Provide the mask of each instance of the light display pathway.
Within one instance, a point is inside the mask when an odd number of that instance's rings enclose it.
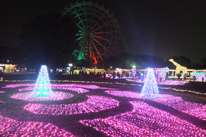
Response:
[[[24,137],[29,136],[54,136],[59,137],[66,136],[75,137],[71,133],[63,129],[59,128],[56,126],[50,123],[38,122],[31,122],[33,121],[27,122],[19,121],[5,117],[4,118],[1,114],[0,116],[0,137],[1,135],[6,136],[20,136]]]
[[[175,116],[171,115],[171,114],[153,107],[143,102],[139,101],[132,101],[130,102],[133,106],[133,110],[130,112],[123,113],[115,116],[111,116],[106,118],[98,118],[91,120],[80,120],[79,122],[85,125],[93,128],[98,131],[105,133],[108,136],[206,136],[206,130],[203,130],[192,124]]]
[[[54,104],[50,105],[42,104],[30,103],[25,106],[24,105],[24,109],[35,114],[41,114],[58,115],[67,115],[82,114],[86,113],[97,112],[109,109],[114,108],[119,106],[119,102],[116,100],[108,97],[100,96],[91,96],[87,95],[88,99],[87,101],[79,103],[67,104]]]

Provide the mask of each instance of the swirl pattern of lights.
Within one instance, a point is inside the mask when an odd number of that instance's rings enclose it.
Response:
[[[79,122],[85,125],[93,128],[98,131],[100,131],[104,133],[108,136],[206,136],[206,130],[204,130],[192,124],[173,115],[167,112],[163,111],[160,110],[145,103],[141,101],[130,101],[133,107],[132,111],[113,116],[112,116],[105,118],[98,118],[90,120],[80,120]]]
[[[159,98],[141,98],[139,93],[128,91],[118,91],[106,90],[108,91],[104,91],[108,94],[115,95],[113,96],[126,97],[140,99],[146,99],[154,101],[168,106],[185,113],[206,121],[206,105],[205,105],[198,103],[193,103],[188,101],[184,101],[181,97],[173,96],[174,95],[161,94]]]
[[[4,117],[1,114],[0,116],[0,137],[1,135],[6,136],[25,136],[23,137],[30,136],[55,136],[59,137],[66,136],[75,137],[71,133],[63,129],[59,128],[56,126],[50,123],[38,122],[30,122],[32,121],[27,122],[19,121],[12,119]]]
[[[124,87],[117,87],[124,90],[122,92],[116,88],[111,88],[94,85],[90,85],[94,82],[85,81],[85,84],[52,84],[51,87],[54,93],[58,94],[55,99],[46,100],[31,100],[31,94],[35,84],[10,84],[3,87],[5,92],[0,97],[0,107],[4,107],[0,111],[0,135],[11,136],[93,136],[103,135],[112,136],[206,136],[206,130],[204,127],[206,119],[206,105],[202,104],[185,101],[180,97],[164,94],[160,94],[160,98],[149,98],[141,97],[139,93],[130,91],[131,86],[137,86],[137,84],[132,84],[111,82],[95,82],[100,84],[105,84],[112,85],[116,84]],[[188,116],[188,118],[184,118],[181,116]],[[94,132],[99,135],[93,135]],[[129,87],[126,90],[125,86]],[[197,119],[197,122],[192,121]]]
[[[24,109],[35,114],[41,114],[58,115],[68,115],[81,114],[86,113],[97,112],[113,108],[119,106],[119,102],[116,100],[108,97],[100,96],[94,96],[87,95],[88,99],[87,101],[79,103],[67,104],[53,104],[49,105],[43,104],[30,103],[24,106]]]

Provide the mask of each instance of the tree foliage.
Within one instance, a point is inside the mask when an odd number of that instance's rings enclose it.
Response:
[[[69,16],[63,16],[59,13],[54,13],[56,14],[51,14],[42,16],[38,16],[23,26],[23,30],[21,35],[20,38],[22,42],[20,53],[22,60],[23,63],[30,67],[39,67],[39,65],[44,64],[49,65],[47,66],[57,67],[64,66],[68,63],[73,59],[71,55],[75,48],[77,48],[77,45],[75,41],[75,32],[76,32],[72,18]]]
[[[158,57],[146,55],[134,55],[126,53],[124,53],[120,54],[121,55],[111,57],[105,60],[105,65],[107,69],[110,66],[123,68],[131,68],[135,65],[137,69],[145,68],[150,67],[156,67],[156,68],[160,67],[164,67],[166,66],[166,62],[162,59]]]

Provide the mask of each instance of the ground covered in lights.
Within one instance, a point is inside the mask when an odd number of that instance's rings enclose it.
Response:
[[[205,94],[194,91],[172,87],[160,87],[160,97],[151,99],[140,97],[141,85],[130,84],[112,83],[105,82],[105,83],[86,82],[78,83],[52,83],[52,87],[53,92],[52,96],[46,97],[34,97],[32,91],[34,87],[34,83],[15,82],[11,83],[0,83],[0,136],[67,136],[140,136],[206,136],[206,109]]]

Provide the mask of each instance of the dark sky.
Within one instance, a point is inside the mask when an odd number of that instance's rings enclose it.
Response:
[[[134,0],[99,0],[99,3],[101,3],[112,12],[113,12],[118,20],[128,52],[135,54],[144,54],[158,56],[167,59],[172,56],[185,56],[190,58],[194,64],[194,62],[199,62],[201,58],[206,57],[206,0],[140,0],[142,1]],[[57,12],[63,9],[65,5],[70,5],[70,0],[0,0],[0,46],[18,47],[21,43],[18,36],[21,33],[22,25],[27,23],[36,16],[47,14],[51,12]]]

